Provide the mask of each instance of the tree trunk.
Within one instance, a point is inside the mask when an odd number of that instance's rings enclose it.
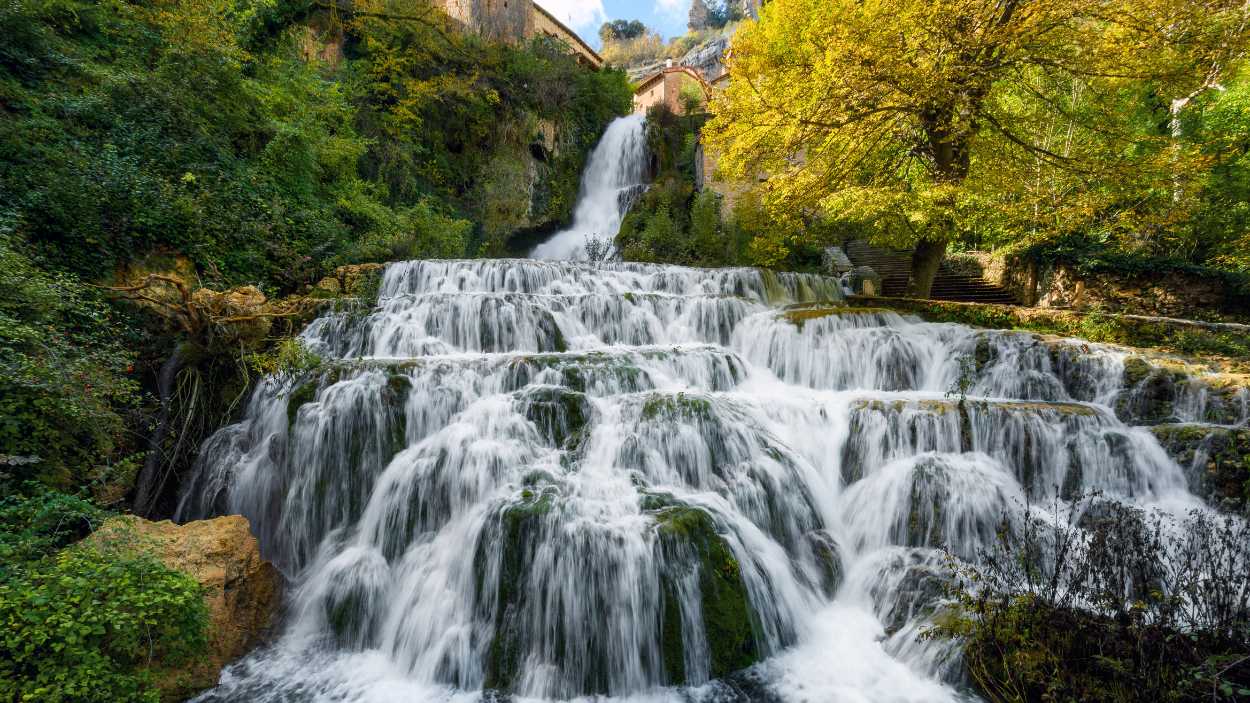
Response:
[[[160,474],[165,458],[164,444],[169,430],[174,385],[178,372],[184,367],[183,344],[178,344],[168,359],[162,365],[158,373],[157,384],[160,406],[152,433],[149,437],[147,455],[142,469],[137,479],[133,504],[133,513],[141,517],[151,517],[157,506],[164,480]]]
[[[911,267],[911,273],[907,293],[907,297],[918,298],[927,298],[931,295],[932,286],[940,265],[945,255],[948,243],[946,238],[938,240],[922,240],[918,242],[913,253]]]

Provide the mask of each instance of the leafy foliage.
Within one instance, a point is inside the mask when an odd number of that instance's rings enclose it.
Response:
[[[0,470],[12,472],[15,477],[36,477],[59,485],[91,483],[107,474],[125,424],[122,412],[137,401],[137,384],[126,374],[134,356],[121,345],[117,316],[95,291],[80,286],[71,275],[46,273],[17,247],[13,233],[2,231],[6,224],[0,219],[0,452],[15,458]]]
[[[149,559],[108,553],[89,548],[69,548],[56,556],[31,565],[16,576],[0,581],[0,623],[4,624],[0,645],[0,695],[9,700],[84,701],[113,700],[158,701],[143,667],[154,661],[173,662],[195,655],[205,644],[206,610],[199,585],[190,577],[174,572]]]
[[[707,131],[710,145],[723,153],[721,168],[734,179],[769,177],[765,204],[771,212],[797,214],[818,212],[864,229],[881,242],[904,245],[927,241],[930,260],[952,241],[1001,243],[1073,234],[1104,236],[1128,248],[1200,257],[1223,247],[1185,246],[1203,239],[1189,226],[1198,211],[1216,219],[1223,210],[1203,208],[1203,198],[1216,197],[1229,179],[1210,182],[1211,167],[1236,163],[1240,147],[1221,146],[1228,121],[1207,120],[1214,132],[1199,128],[1223,83],[1236,77],[1247,43],[1246,7],[1236,2],[1174,0],[885,2],[778,0],[763,7],[759,23],[746,23],[734,37],[731,66],[735,79],[713,109],[716,114]],[[936,272],[936,261],[918,259],[917,280]],[[916,280],[917,293],[927,293],[928,282]]]
[[[0,578],[9,575],[10,571],[22,564],[37,560],[86,536],[102,522],[106,514],[89,501],[78,497],[49,490],[36,483],[29,483],[18,490],[12,485],[1,484],[8,494],[0,500]]]
[[[97,527],[106,514],[86,500],[29,483],[0,500],[0,691],[0,699],[16,701],[158,701],[147,669],[153,662],[176,663],[199,653],[205,645],[207,611],[199,585],[188,576],[170,570],[154,560],[127,549],[71,545]]]

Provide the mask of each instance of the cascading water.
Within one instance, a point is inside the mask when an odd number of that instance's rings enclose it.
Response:
[[[1140,399],[1159,395],[1148,379],[1129,382],[1124,351],[1018,333],[985,331],[835,305],[843,296],[836,279],[750,270],[519,260],[405,262],[386,267],[377,300],[320,316],[302,337],[327,362],[311,373],[266,378],[253,395],[244,419],[210,438],[179,506],[180,520],[241,512],[292,584],[283,633],[274,643],[229,668],[204,701],[432,701],[608,699],[638,701],[955,701],[972,697],[959,688],[951,645],[919,639],[948,575],[940,547],[969,560],[990,542],[1004,514],[1018,514],[1026,500],[1069,499],[1091,489],[1123,502],[1177,512],[1201,506],[1183,471],[1137,421],[1155,409]],[[574,228],[540,247],[535,256],[573,257],[589,235],[611,236],[619,225],[623,192],[641,180],[641,120],[628,117],[613,124],[591,160]],[[1246,396],[1215,398],[1193,383],[1178,390],[1167,411],[1178,421],[1246,423]]]
[[[644,116],[631,115],[613,120],[590,156],[582,177],[581,190],[571,227],[550,237],[531,252],[531,258],[553,260],[586,259],[585,247],[592,240],[599,240],[609,247],[619,230],[624,216],[644,186],[647,156]]]
[[[970,559],[991,538],[1001,515],[1025,501],[1095,489],[1126,502],[1178,510],[1199,506],[1182,472],[1147,431],[1123,423],[1123,353],[848,308],[778,312],[782,304],[840,298],[835,280],[805,275],[616,264],[496,260],[396,263],[387,268],[373,309],[326,313],[304,332],[305,342],[330,362],[314,374],[266,380],[251,399],[245,420],[213,436],[179,510],[182,520],[226,512],[248,515],[264,548],[294,583],[286,630],[276,643],[231,668],[205,700],[305,701],[477,700],[486,689],[544,701],[595,695],[634,700],[937,701],[963,696],[939,679],[947,663],[942,646],[916,640],[944,575],[939,545]],[[963,409],[945,394],[969,369],[964,359],[978,359]]]

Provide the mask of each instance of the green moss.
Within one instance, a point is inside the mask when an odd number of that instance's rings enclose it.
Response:
[[[643,406],[641,416],[644,420],[654,420],[661,417],[676,419],[691,419],[706,420],[712,417],[712,404],[710,399],[703,397],[679,393],[675,395],[667,394],[653,394],[647,398]]]
[[[700,593],[703,617],[710,657],[710,675],[719,677],[747,667],[759,660],[760,653],[754,632],[755,615],[751,606],[739,563],[725,541],[716,531],[716,526],[710,515],[702,509],[685,506],[672,506],[656,512],[657,527],[661,540],[669,545],[671,554],[678,555],[685,549],[691,549],[698,560]],[[678,633],[666,633],[675,638],[663,642],[665,662],[671,661],[682,648]],[[666,613],[666,620],[680,615]]]
[[[558,447],[569,449],[577,446],[584,437],[594,410],[586,394],[560,387],[539,387],[528,391],[519,398],[524,407],[524,414],[548,440]]]
[[[553,351],[562,353],[569,351],[568,343],[561,329],[556,325],[553,332]]]
[[[670,582],[664,585],[664,594],[661,618],[661,654],[667,683],[671,685],[680,685],[686,681],[683,622],[676,589]]]
[[[304,405],[314,400],[318,387],[318,382],[314,380],[310,380],[302,383],[292,391],[288,399],[287,412],[288,426],[293,427],[297,418],[299,409]]]

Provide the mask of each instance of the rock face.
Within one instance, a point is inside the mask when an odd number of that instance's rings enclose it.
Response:
[[[214,686],[223,667],[260,643],[275,620],[280,600],[281,577],[275,568],[261,558],[257,541],[251,533],[249,521],[241,516],[229,516],[177,525],[169,521],[153,522],[132,516],[110,519],[88,539],[96,542],[123,543],[149,553],[166,566],[192,576],[205,590],[205,600],[209,611],[208,652],[193,664],[167,668],[157,666],[154,672],[163,701],[180,701],[199,691]]]
[[[1165,450],[1185,469],[1192,491],[1230,512],[1241,512],[1250,506],[1250,429],[1244,428],[1181,424],[1170,424],[1150,428]]]

